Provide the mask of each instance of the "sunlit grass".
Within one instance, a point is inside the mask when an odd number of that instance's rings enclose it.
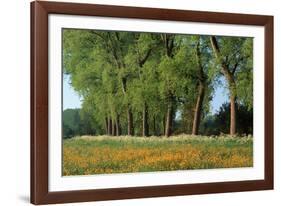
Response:
[[[223,168],[253,167],[253,137],[231,137],[227,136],[221,137],[207,137],[201,136],[179,135],[167,138],[163,137],[131,137],[123,136],[119,137],[99,136],[85,136],[64,140],[63,145],[63,175],[88,175],[93,174],[116,173],[142,172],[153,171],[166,171],[177,170],[200,169]]]

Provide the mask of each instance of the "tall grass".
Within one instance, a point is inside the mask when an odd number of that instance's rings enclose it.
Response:
[[[253,166],[253,139],[251,136],[245,137],[232,137],[228,136],[220,137],[193,136],[187,135],[180,135],[167,138],[163,137],[133,137],[123,136],[119,137],[101,136],[85,136],[64,140],[63,145],[63,175],[83,175],[111,173],[145,172],[150,171],[166,171],[177,170],[200,169],[223,168],[249,167]]]

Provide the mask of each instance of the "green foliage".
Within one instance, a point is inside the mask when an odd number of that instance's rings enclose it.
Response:
[[[164,133],[167,108],[172,105],[173,111],[172,117],[175,133],[190,133],[191,131],[198,89],[199,82],[203,80],[205,87],[205,96],[201,110],[201,120],[208,115],[213,92],[217,86],[226,86],[219,83],[221,72],[218,62],[213,56],[208,36],[125,32],[84,30],[74,29],[63,29],[63,73],[70,75],[70,82],[72,86],[83,98],[82,109],[77,116],[77,112],[70,115],[66,111],[66,119],[63,123],[65,136],[73,136],[86,133],[101,134],[109,133],[107,120],[111,120],[115,124],[118,120],[122,134],[126,134],[128,122],[128,111],[131,110],[136,134],[141,134],[144,109],[146,106],[148,125],[152,135],[160,135]],[[221,57],[230,67],[235,74],[237,85],[236,91],[239,104],[247,107],[248,111],[252,111],[253,93],[253,79],[252,72],[253,68],[252,39],[239,37],[218,37],[218,41],[221,47]],[[80,122],[84,122],[83,129],[78,129]],[[176,120],[177,113],[180,118]]]
[[[79,134],[79,130],[80,130],[79,126],[80,120],[79,110],[77,109],[68,109],[63,112],[63,136],[64,138],[68,138]]]
[[[202,122],[201,131],[202,133],[208,135],[214,135],[227,134],[229,130],[230,120],[230,104],[224,103],[221,107],[218,113],[217,113],[213,115],[209,115],[205,118],[203,124]],[[247,107],[243,105],[239,104],[238,106],[237,104],[237,122],[236,120],[238,131],[237,129],[237,134],[242,135],[254,134],[253,133],[253,111],[251,110],[249,111]]]
[[[243,58],[241,68],[238,70],[237,75],[237,93],[240,101],[246,106],[249,111],[253,109],[253,40],[252,38],[248,38],[244,43],[242,48],[243,54]]]
[[[238,98],[238,102],[240,102],[247,106],[249,112],[253,107],[253,38],[235,37],[218,37],[218,42],[220,46],[221,57],[222,61],[226,64],[230,71],[233,75],[236,83],[236,88],[233,89]],[[217,61],[217,67],[220,71],[220,65]]]
[[[75,136],[79,136],[87,134],[98,134],[97,129],[99,129],[93,125],[92,116],[82,110],[78,109],[67,109],[63,111],[63,138],[67,139]],[[95,130],[92,128],[97,128]]]

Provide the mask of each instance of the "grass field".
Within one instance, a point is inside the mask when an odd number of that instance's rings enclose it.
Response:
[[[119,137],[99,136],[94,137],[90,136],[77,137],[63,141],[63,176],[76,175],[83,175],[112,173],[146,172],[151,171],[167,171],[176,170],[199,169],[224,168],[249,167],[253,166],[253,137],[206,137],[202,136],[198,137],[194,137],[186,135],[181,135],[168,138],[152,137],[148,138],[138,137],[129,137],[123,136]]]

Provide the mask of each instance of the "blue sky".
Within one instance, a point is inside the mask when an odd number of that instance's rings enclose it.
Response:
[[[64,110],[68,108],[81,108],[82,100],[79,96],[77,92],[74,91],[72,87],[69,83],[70,82],[69,77],[70,76],[64,75],[63,80],[63,108]],[[213,114],[217,112],[222,104],[228,101],[227,92],[225,88],[221,86],[218,86],[215,91],[214,94],[214,96],[211,103],[211,113]],[[221,81],[224,81],[224,79],[221,79]]]
[[[81,103],[82,103],[81,99],[76,91],[75,92],[73,88],[70,84],[70,79],[68,75],[63,75],[63,110],[70,108],[81,108]]]
[[[221,86],[217,86],[219,87],[216,87],[213,98],[211,102],[211,113],[214,114],[217,112],[223,103],[228,102],[228,97],[227,92],[225,88]]]

